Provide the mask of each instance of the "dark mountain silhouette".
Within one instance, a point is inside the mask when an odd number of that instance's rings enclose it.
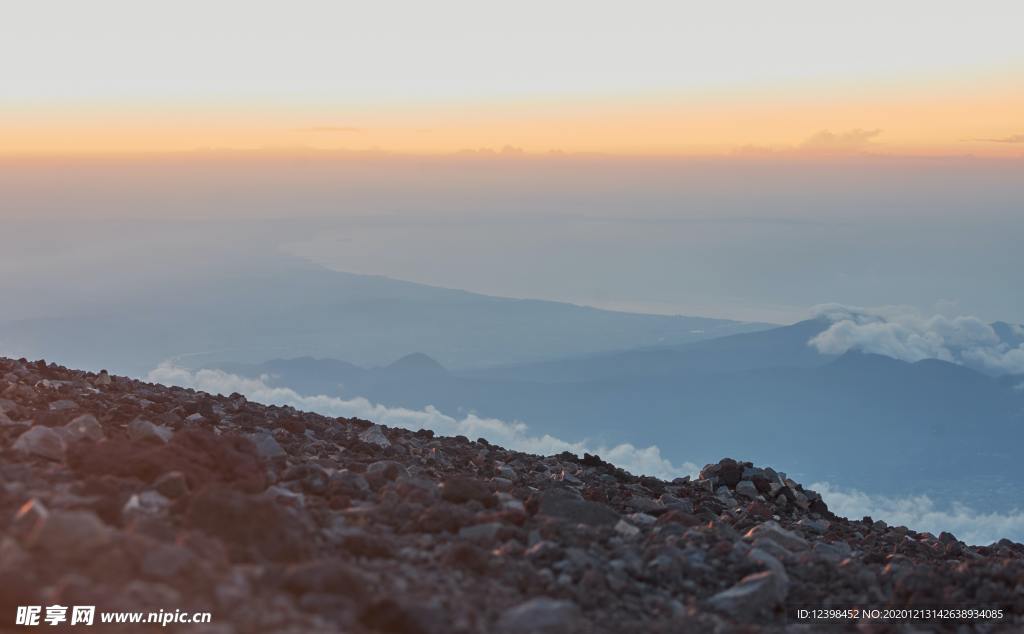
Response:
[[[404,363],[401,374],[382,369],[354,370],[348,365],[334,375],[320,373],[314,382],[302,379],[329,362],[302,359],[252,366],[243,375],[274,374],[271,384],[291,387],[302,393],[366,398],[385,405],[421,408],[432,405],[453,416],[468,413],[527,422],[532,429],[566,438],[588,438],[591,443],[657,445],[671,460],[701,462],[726,452],[787,465],[804,479],[836,482],[882,493],[911,492],[957,495],[984,481],[981,491],[969,495],[1001,509],[1024,504],[1014,449],[1024,438],[1024,392],[1011,377],[992,377],[968,368],[937,360],[909,363],[878,355],[850,352],[837,357],[820,355],[805,343],[825,325],[819,321],[809,321],[769,331],[737,335],[669,349],[650,349],[473,372],[445,372],[417,354],[415,363]]]

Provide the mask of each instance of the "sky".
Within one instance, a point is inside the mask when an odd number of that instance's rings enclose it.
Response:
[[[811,306],[834,301],[863,306],[909,305],[923,312],[1023,321],[1024,301],[1012,273],[1024,267],[1019,241],[1024,232],[1024,50],[1018,34],[1024,11],[1021,2],[774,2],[519,2],[500,5],[465,1],[347,3],[334,1],[141,3],[121,0],[76,3],[41,0],[7,5],[0,27],[0,215],[9,230],[0,234],[0,268],[30,305],[0,311],[0,319],[39,312],[66,293],[100,285],[89,267],[132,261],[131,271],[180,270],[185,277],[201,266],[182,255],[224,240],[291,254],[334,268],[504,296],[550,299],[629,311],[700,315],[786,323],[808,316]]]
[[[826,160],[760,158],[730,159],[602,157],[311,157],[307,154],[290,157],[232,155],[204,157],[0,160],[0,197],[5,217],[0,243],[0,295],[0,320],[52,314],[66,300],[126,296],[164,282],[176,288],[199,276],[235,270],[270,253],[286,253],[341,271],[375,275],[501,296],[548,299],[622,310],[788,323],[809,317],[811,306],[832,302],[862,306],[910,305],[922,313],[1024,322],[1024,300],[1017,273],[1024,269],[1021,165],[1005,159],[851,158]]]
[[[212,148],[279,150],[296,147],[429,154],[510,147],[531,153],[566,152],[656,155],[796,154],[818,158],[850,153],[1019,157],[1024,153],[1024,49],[1018,37],[1024,6],[1011,0],[956,3],[868,1],[845,5],[808,1],[754,2],[522,2],[501,4],[443,0],[427,3],[302,1],[141,3],[123,0],[76,3],[41,0],[6,6],[0,34],[0,155],[186,152]]]

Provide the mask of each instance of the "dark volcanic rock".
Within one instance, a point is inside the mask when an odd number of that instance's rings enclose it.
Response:
[[[233,559],[241,561],[296,561],[308,557],[312,551],[309,536],[299,518],[277,502],[244,493],[222,486],[205,489],[192,498],[186,517],[186,525],[200,529],[224,541]]]
[[[620,518],[616,512],[604,504],[581,499],[572,492],[565,489],[554,488],[544,491],[539,497],[538,514],[561,519],[572,523],[596,526],[616,524]]]
[[[168,472],[175,471],[183,473],[192,489],[213,483],[229,484],[243,491],[261,491],[265,486],[265,468],[253,445],[246,439],[236,436],[217,436],[206,430],[191,429],[177,433],[166,445],[143,441],[134,442],[123,439],[112,439],[90,446],[73,446],[67,459],[73,470],[84,475],[115,475],[123,477],[134,477],[149,482]]]
[[[936,536],[867,519],[853,521],[833,515],[819,496],[777,471],[728,458],[704,468],[697,480],[636,477],[592,455],[533,456],[483,442],[387,428],[363,420],[331,418],[250,402],[240,395],[218,396],[0,357],[0,611],[11,615],[17,605],[85,604],[101,610],[176,609],[213,612],[215,628],[186,630],[238,634],[253,632],[533,633],[818,632],[825,624],[797,621],[798,607],[918,608],[975,607],[1003,610],[1003,618],[909,623],[829,623],[828,631],[1024,632],[1024,546],[1004,540],[985,547],[969,547],[947,532]]]

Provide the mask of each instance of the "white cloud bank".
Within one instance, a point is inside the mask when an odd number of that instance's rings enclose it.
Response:
[[[883,355],[908,362],[935,359],[956,363],[998,374],[1024,373],[1024,344],[1016,347],[1002,341],[992,326],[974,316],[962,316],[951,318],[941,315],[926,317],[909,307],[861,308],[831,303],[814,307],[814,317],[825,317],[833,323],[827,329],[807,342],[823,354],[841,354],[853,349]]]
[[[892,526],[902,525],[919,532],[929,532],[936,536],[943,531],[948,531],[967,544],[987,545],[1004,538],[1024,543],[1024,513],[1016,510],[1008,513],[981,513],[961,503],[952,503],[948,509],[939,509],[929,496],[892,497],[872,495],[856,490],[840,488],[825,482],[811,484],[810,488],[820,494],[832,512],[856,520],[868,515],[875,520],[883,520]]]
[[[482,438],[506,448],[541,455],[547,455],[568,451],[581,456],[585,452],[599,455],[603,459],[634,474],[655,476],[667,480],[686,475],[696,476],[699,466],[688,462],[676,466],[662,456],[658,446],[640,448],[628,443],[609,447],[604,446],[590,447],[586,441],[568,442],[547,434],[539,436],[529,434],[527,424],[480,417],[471,414],[460,420],[447,415],[430,406],[422,410],[388,407],[373,403],[362,397],[347,399],[323,395],[303,396],[289,388],[267,386],[265,378],[246,378],[219,370],[203,369],[193,371],[166,362],[148,373],[147,381],[195,389],[216,394],[239,393],[254,401],[268,404],[285,405],[334,417],[357,417],[391,427],[399,427],[412,430],[428,429],[445,436],[463,435],[471,439]]]

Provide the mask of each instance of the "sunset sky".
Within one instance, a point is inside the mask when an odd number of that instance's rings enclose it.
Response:
[[[1024,157],[1024,48],[1019,37],[1024,8],[1018,1],[957,3],[937,11],[934,2],[862,2],[843,5],[818,2],[520,2],[503,4],[445,0],[440,2],[204,2],[146,3],[112,0],[73,3],[39,0],[7,6],[0,30],[0,154],[142,153],[215,149],[275,150],[300,148],[426,154],[471,150],[666,155],[829,156],[839,154]]]

